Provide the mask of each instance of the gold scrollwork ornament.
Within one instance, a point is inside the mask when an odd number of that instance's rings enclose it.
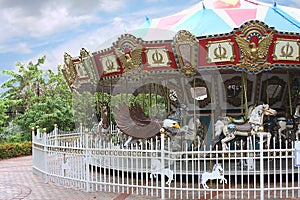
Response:
[[[213,59],[217,59],[221,60],[227,58],[227,51],[225,47],[224,47],[220,44],[219,43],[218,48],[217,46],[214,50],[214,54],[215,58]]]
[[[287,59],[289,57],[294,57],[292,56],[293,54],[293,50],[294,52],[293,46],[289,44],[291,43],[287,42],[287,44],[281,47],[281,53],[280,57],[283,57]]]
[[[163,55],[160,53],[159,53],[157,49],[156,49],[154,53],[152,55],[152,59],[154,64],[163,64]]]
[[[130,70],[133,69],[137,68],[141,63],[142,45],[138,44],[130,53],[125,53],[122,51],[116,48],[115,47],[115,51],[122,64],[123,68],[125,72]]]
[[[108,71],[110,71],[114,70],[114,65],[113,61],[108,58],[105,62],[105,64],[107,68]]]
[[[268,68],[271,64],[267,62],[266,61],[266,56],[268,53],[269,47],[272,41],[273,37],[273,32],[271,32],[256,45],[254,42],[250,42],[246,39],[236,34],[235,33],[235,38],[238,45],[241,51],[241,59],[239,64],[237,64],[237,67],[243,69],[241,68],[246,68],[248,71],[253,72],[257,72],[264,68]]]

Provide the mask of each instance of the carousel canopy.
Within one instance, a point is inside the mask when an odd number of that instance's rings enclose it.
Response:
[[[263,71],[269,71],[274,68],[288,69],[286,68],[299,69],[300,51],[300,9],[267,4],[252,0],[205,0],[187,9],[170,16],[157,19],[148,19],[141,29],[129,34],[122,35],[114,42],[110,48],[102,49],[92,53],[82,48],[79,56],[74,57],[65,52],[64,57],[65,61],[62,71],[71,89],[77,84],[90,83],[97,85],[101,80],[103,85],[106,80],[111,81],[126,76],[134,79],[146,75],[166,72],[175,74],[179,72],[188,76],[192,76],[203,70],[227,69],[257,74]]]
[[[187,30],[197,36],[201,36],[230,32],[235,28],[239,27],[244,23],[251,20],[258,20],[265,23],[279,31],[298,32],[300,31],[300,9],[293,8],[274,4],[268,4],[253,0],[204,0],[187,9],[175,14],[161,18],[153,19],[147,18],[146,22],[140,27],[141,29],[132,34],[136,35],[136,36],[148,41],[153,40],[168,39],[172,39],[175,33],[181,30]]]

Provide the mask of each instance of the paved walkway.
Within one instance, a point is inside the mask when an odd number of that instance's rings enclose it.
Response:
[[[143,200],[147,199],[150,200],[154,200],[158,198],[116,193],[98,192],[89,192],[89,193],[82,191],[55,185],[51,183],[46,183],[42,177],[33,174],[32,169],[32,156],[24,157],[4,160],[0,160],[0,200],[22,200],[20,199],[28,200]],[[284,198],[280,200],[294,200],[298,198]]]
[[[42,177],[40,177],[32,173],[32,156],[23,157],[4,160],[0,160],[0,200],[22,200],[20,199],[29,200],[126,200],[135,200],[156,199],[146,197],[115,193],[97,192],[92,192],[88,193],[86,192],[68,188],[66,188],[49,183],[45,183]]]

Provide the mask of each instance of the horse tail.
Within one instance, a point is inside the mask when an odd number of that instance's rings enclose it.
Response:
[[[220,120],[217,120],[214,126],[215,126],[215,134],[214,132],[215,136],[214,135],[215,138],[220,137],[220,136],[222,133],[223,127],[224,129],[225,124],[222,120],[218,119]]]
[[[202,183],[202,174],[200,174],[200,183]]]

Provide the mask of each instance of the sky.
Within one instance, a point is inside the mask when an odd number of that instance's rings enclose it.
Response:
[[[63,63],[63,53],[67,52],[74,57],[79,55],[79,50],[83,47],[93,52],[103,49],[102,47],[108,47],[102,44],[111,44],[116,40],[115,38],[132,30],[138,29],[146,20],[146,16],[151,19],[162,17],[176,13],[197,3],[202,0],[63,0],[0,0],[0,69],[17,70],[16,63],[20,62],[26,65],[31,61],[35,64],[41,56],[46,55],[46,63],[41,66],[42,70],[51,69],[56,72],[58,65]],[[300,0],[276,0],[277,5],[289,6],[300,9]],[[9,78],[6,76],[0,75],[0,85]],[[272,4],[274,0],[259,0],[263,2]]]

